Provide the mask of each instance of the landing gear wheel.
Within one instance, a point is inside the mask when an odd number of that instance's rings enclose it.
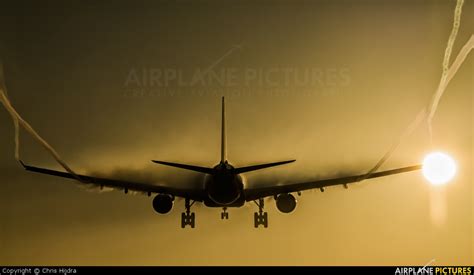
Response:
[[[192,229],[193,228],[195,227],[195,213],[190,211],[191,206],[195,203],[190,203],[190,200],[186,198],[185,203],[186,212],[183,212],[181,216],[181,227],[185,229],[186,225],[190,225]]]
[[[263,211],[264,203],[263,199],[259,199],[259,203],[255,202],[259,208],[259,212],[255,212],[254,215],[254,227],[258,229],[259,225],[263,225],[265,229],[266,228],[268,227],[268,213]]]
[[[268,227],[268,213],[266,212],[259,213],[255,212],[254,215],[254,227],[257,228],[260,226],[258,225],[263,225],[265,229],[266,228]]]
[[[187,226],[185,225],[190,225],[192,229],[193,228],[195,227],[195,213],[194,212],[190,213],[182,213],[181,218],[181,227],[184,228]]]
[[[229,217],[229,213],[221,213],[221,219],[228,219]]]
[[[182,213],[181,216],[181,228],[185,228],[186,224],[187,216],[186,218],[186,213]]]
[[[229,219],[229,214],[227,211],[226,213],[227,207],[225,207],[224,206],[223,211],[221,214],[221,218],[222,220],[227,219]]]
[[[190,224],[191,228],[195,228],[195,213],[193,213],[195,212],[191,213],[190,220]]]

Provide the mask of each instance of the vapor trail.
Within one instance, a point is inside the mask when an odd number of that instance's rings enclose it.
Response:
[[[443,61],[443,71],[439,85],[432,97],[429,105],[421,110],[413,121],[409,125],[402,134],[390,147],[381,159],[377,162],[375,166],[371,169],[362,177],[358,180],[364,180],[377,170],[392,154],[403,140],[412,134],[425,119],[427,120],[430,137],[432,140],[432,120],[437,109],[440,100],[449,83],[474,46],[474,38],[473,34],[463,47],[450,68],[449,65],[449,61],[454,43],[459,29],[462,10],[462,6],[465,0],[457,0],[455,9],[453,26],[447,45]]]
[[[443,72],[443,74],[437,89],[431,100],[431,103],[429,109],[428,117],[428,121],[430,136],[432,136],[432,128],[431,123],[438,106],[440,100],[447,86],[458,70],[474,46],[474,35],[471,35],[470,39],[466,43],[461,50],[455,60],[451,66],[447,71]]]
[[[14,136],[15,144],[15,159],[19,161],[19,123],[17,118],[13,116],[12,115],[12,120],[14,125],[15,133],[15,138]],[[5,97],[9,98],[8,97],[8,94],[6,90],[1,90],[5,93]],[[3,79],[0,79],[0,85],[3,86],[4,86]],[[2,74],[3,75],[2,69],[0,65],[0,78]]]
[[[439,102],[445,90],[448,83],[447,77],[450,69],[449,66],[450,57],[452,52],[452,48],[456,39],[460,24],[461,17],[464,0],[457,0],[455,9],[454,14],[453,26],[448,41],[445,51],[443,62],[443,71],[441,79],[438,88],[433,96],[430,106],[428,118],[428,127],[431,140],[432,138],[432,120],[437,108]]]
[[[388,150],[381,159],[377,162],[375,166],[371,169],[363,176],[359,178],[359,182],[360,181],[367,179],[370,175],[378,170],[383,164],[393,153],[403,140],[412,134],[415,129],[417,129],[420,124],[425,120],[427,112],[426,113],[426,108],[423,108],[417,115],[415,119],[409,125],[404,131],[400,137],[394,142],[392,144]]]
[[[228,56],[238,49],[242,49],[242,44],[237,44],[239,45],[235,45],[232,47],[223,55],[216,60],[208,67],[202,72],[201,72],[197,75],[200,77],[192,79],[191,85],[193,85],[195,84],[210,72],[215,67],[220,63]]]
[[[19,153],[19,127],[20,125],[49,152],[58,163],[68,172],[74,176],[77,180],[81,181],[81,179],[61,158],[54,148],[47,143],[31,126],[31,125],[22,118],[12,105],[7,95],[6,88],[3,81],[0,83],[0,101],[11,116],[15,127],[15,158],[20,162]],[[0,69],[0,73],[2,73],[1,78],[3,80],[3,71],[4,70]]]
[[[449,61],[454,43],[456,39],[460,24],[462,9],[462,5],[463,7],[464,0],[457,0],[457,1],[454,14],[453,27],[450,36],[448,40],[447,46],[445,50],[445,55],[443,61],[443,76],[446,75],[449,68]]]

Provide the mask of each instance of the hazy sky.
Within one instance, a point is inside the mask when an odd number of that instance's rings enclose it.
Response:
[[[236,166],[295,158],[294,164],[247,174],[249,184],[290,183],[304,179],[365,172],[373,166],[427,103],[438,85],[445,46],[451,30],[455,1],[67,1],[12,1],[0,4],[0,51],[10,98],[17,109],[74,169],[82,173],[102,172],[118,178],[136,175],[137,180],[146,177],[171,185],[190,184],[194,174],[152,164],[151,158],[210,166],[219,161],[220,95],[227,97],[228,159]],[[220,220],[220,210],[196,205],[196,229],[180,229],[180,214],[184,209],[184,201],[178,200],[170,214],[162,216],[154,213],[149,196],[126,195],[121,192],[95,193],[78,188],[72,181],[24,171],[14,159],[13,125],[7,111],[0,109],[0,264],[94,265],[424,265],[433,259],[437,265],[474,265],[473,212],[473,57],[471,53],[448,87],[433,121],[434,134],[432,145],[425,124],[404,141],[382,169],[418,164],[432,150],[444,150],[456,159],[459,172],[451,184],[433,188],[418,171],[364,182],[345,188],[329,188],[324,192],[303,192],[295,212],[289,215],[277,211],[273,200],[268,200],[269,228],[253,228],[254,204],[230,211],[230,220]],[[21,157],[28,164],[61,169],[35,141],[22,132]],[[453,52],[453,58],[474,31],[473,1],[466,1],[459,33]]]

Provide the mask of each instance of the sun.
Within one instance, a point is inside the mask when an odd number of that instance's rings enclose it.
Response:
[[[424,158],[422,170],[424,176],[428,181],[434,185],[441,185],[446,183],[450,181],[455,176],[456,172],[456,165],[453,159],[448,155],[444,153],[438,152],[434,152],[429,154]]]

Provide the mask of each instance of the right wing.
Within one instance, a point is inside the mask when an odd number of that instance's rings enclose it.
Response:
[[[283,185],[249,188],[244,190],[245,196],[246,201],[251,201],[270,196],[278,195],[284,193],[288,193],[320,188],[322,192],[325,187],[338,185],[342,185],[346,186],[347,184],[361,181],[367,179],[380,177],[392,175],[407,172],[418,170],[422,168],[422,165],[416,165],[407,167],[389,170],[373,173],[368,175],[366,174],[343,177],[298,183]]]
[[[145,192],[149,194],[154,193],[162,193],[197,201],[203,201],[205,198],[204,190],[200,189],[175,188],[166,186],[162,186],[144,183],[131,182],[127,181],[103,178],[95,177],[84,175],[74,175],[69,173],[37,167],[26,165],[21,161],[20,162],[27,171],[45,174],[66,178],[77,180],[81,183],[87,185],[93,185],[103,187],[107,187],[123,189],[127,192],[129,190],[134,191]]]

